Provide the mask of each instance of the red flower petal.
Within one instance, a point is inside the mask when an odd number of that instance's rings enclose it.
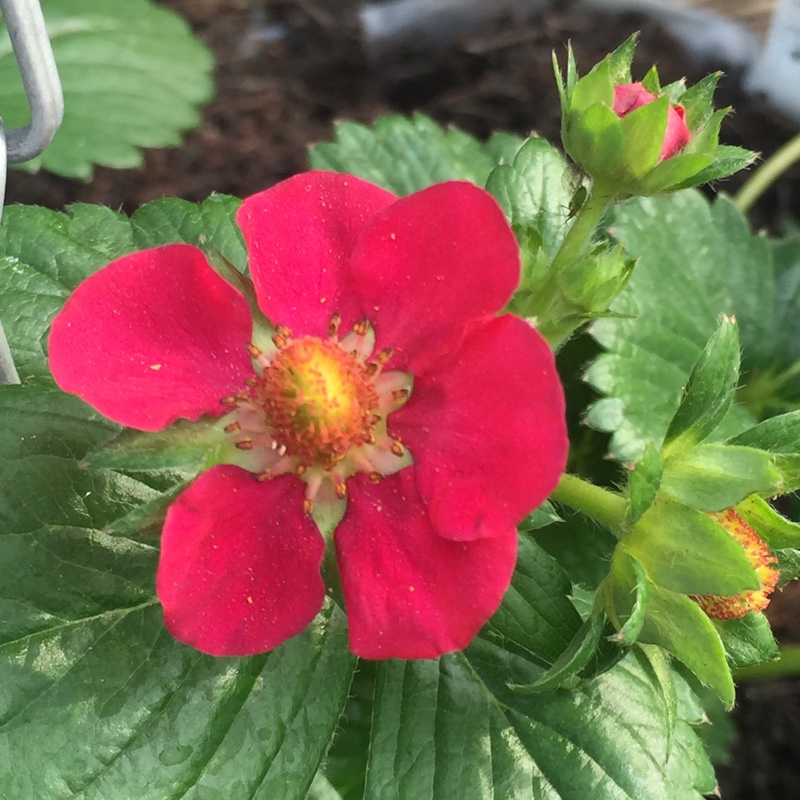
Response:
[[[667,126],[660,153],[660,158],[662,161],[675,155],[681,151],[689,142],[691,138],[691,133],[685,121],[685,110],[682,106],[671,105],[668,112]]]
[[[82,282],[53,321],[49,342],[49,360],[53,376],[61,388],[81,397],[104,415],[124,425],[147,431],[161,430],[180,417],[194,420],[206,413],[221,414],[220,398],[237,390],[252,368],[245,347],[251,336],[251,316],[245,299],[210,267],[199,249],[178,243],[138,252],[120,258]]]
[[[290,476],[262,484],[245,471],[231,465],[219,466],[204,473],[180,495],[169,510],[163,532],[156,584],[158,596],[164,608],[165,622],[173,636],[203,652],[219,656],[244,656],[268,651],[303,630],[319,612],[326,592],[319,572],[325,545],[314,523],[302,514],[304,484]]]
[[[458,346],[469,324],[496,312],[506,305],[517,286],[520,276],[519,248],[501,210],[491,195],[469,183],[449,182],[436,185],[400,200],[380,214],[365,232],[353,255],[353,282],[364,301],[369,317],[377,323],[377,348],[391,346],[396,352],[390,368],[419,372]]]
[[[245,199],[237,214],[237,221],[244,235],[250,257],[250,269],[261,309],[272,322],[287,325],[295,335],[324,335],[332,315],[337,312],[341,315],[345,332],[364,315],[348,278],[351,254],[356,240],[367,222],[397,199],[391,193],[353,176],[319,171],[312,171],[292,177],[265,191]]]
[[[457,353],[438,370],[416,379],[410,402],[389,417],[390,432],[400,438],[413,453],[418,484],[437,533],[450,539],[467,540],[494,535],[518,524],[525,515],[543,502],[552,491],[564,470],[568,448],[564,397],[551,350],[543,338],[521,319],[507,314],[473,330]]]
[[[350,479],[348,509],[334,536],[347,609],[351,652],[365,658],[432,658],[466,647],[497,608],[509,584],[516,560],[517,534],[515,527],[498,532],[495,537],[467,543],[450,541],[437,536],[430,523],[410,468],[373,485],[363,473]]]
[[[624,84],[614,86],[614,93],[613,110],[619,117],[623,117],[642,106],[646,105],[657,99],[657,95],[648,92],[640,82]]]

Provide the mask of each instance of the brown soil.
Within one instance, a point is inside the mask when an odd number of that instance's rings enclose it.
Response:
[[[214,191],[246,196],[305,168],[308,143],[331,138],[333,120],[340,118],[369,122],[384,113],[420,110],[481,137],[500,129],[526,134],[534,130],[556,142],[560,114],[550,63],[552,49],[563,54],[566,41],[571,39],[581,66],[591,65],[635,30],[642,30],[636,65],[641,73],[657,62],[664,83],[686,76],[691,83],[718,65],[689,64],[679,45],[654,24],[634,16],[611,18],[560,8],[522,20],[501,20],[434,52],[396,51],[377,64],[364,57],[357,21],[358,0],[269,0],[273,20],[287,23],[292,33],[282,43],[258,42],[248,0],[163,0],[163,4],[183,14],[216,54],[217,98],[204,109],[202,128],[189,133],[182,148],[148,151],[141,170],[118,171],[99,167],[89,184],[39,174],[11,173],[6,200],[58,208],[74,202],[92,202],[130,211],[143,203],[166,195],[201,200]],[[735,715],[740,737],[730,766],[721,771],[721,783],[725,800],[770,800],[800,796],[800,681],[771,681],[743,688]],[[717,95],[717,105],[733,105],[738,111],[724,123],[722,140],[770,154],[795,131],[741,93],[735,75],[728,76]],[[756,208],[756,224],[770,226],[797,207],[798,183],[796,175],[785,177]],[[800,592],[793,588],[776,602],[774,616],[779,634],[786,640],[800,641],[798,608]],[[736,177],[722,186],[731,192],[742,179]]]

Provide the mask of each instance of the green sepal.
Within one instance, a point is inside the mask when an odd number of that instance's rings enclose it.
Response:
[[[644,195],[657,194],[672,188],[678,183],[687,180],[704,169],[713,162],[713,156],[685,152],[676,155],[660,163],[639,181],[637,185],[638,193]]]
[[[687,127],[692,131],[698,130],[709,120],[713,112],[712,103],[715,90],[721,76],[721,72],[714,72],[705,77],[692,86],[686,89],[679,100],[684,109]]]
[[[89,453],[84,459],[85,463],[94,468],[105,468],[128,471],[145,471],[163,469],[183,469],[194,473],[215,464],[233,460],[236,452],[232,439],[224,433],[218,420],[203,419],[195,422],[179,420],[164,430],[155,432],[145,432],[127,429],[101,447]]]
[[[592,253],[567,265],[557,276],[559,289],[573,313],[581,314],[592,317],[605,311],[616,296],[622,291],[632,275],[635,264],[635,260],[627,258],[624,248],[620,245],[610,246],[603,244]]]
[[[780,575],[778,583],[779,588],[794,580],[800,578],[800,550],[793,548],[775,549],[774,554],[777,560],[777,565]]]
[[[564,145],[567,153],[591,175],[599,174],[606,175],[616,167],[625,147],[622,122],[609,105],[597,103],[582,113],[570,115],[567,124]]]
[[[800,411],[791,411],[791,412],[770,418],[751,427],[739,434],[727,440],[727,444],[748,446],[766,450],[772,453],[800,453]]]
[[[629,506],[626,521],[628,525],[634,525],[654,503],[661,483],[663,467],[658,447],[654,443],[649,442],[640,460],[629,469],[627,491]]]
[[[640,180],[658,165],[660,153],[667,126],[667,120],[670,103],[669,98],[662,96],[625,115],[620,121],[624,139],[624,146],[619,163],[613,171],[627,179]]]
[[[569,110],[570,115],[582,115],[591,107],[599,104],[610,108],[614,101],[614,85],[611,75],[610,59],[605,59],[599,63],[586,75],[578,80],[571,95]]]
[[[684,595],[651,584],[645,617],[638,639],[639,643],[657,645],[676,657],[704,684],[710,687],[730,709],[733,704],[735,693],[732,677],[719,634],[707,616],[694,601]],[[635,599],[636,573],[629,555],[618,548],[612,566],[613,579],[609,583],[610,590],[607,594],[607,612],[620,628],[631,617]]]
[[[168,510],[176,498],[189,484],[191,480],[185,480],[176,484],[166,491],[133,509],[127,514],[114,521],[104,529],[104,533],[117,536],[123,536],[138,541],[144,541],[151,544],[154,537],[158,535],[163,525]]]
[[[710,162],[712,162],[719,143],[719,135],[722,121],[730,111],[728,107],[714,112],[704,126],[692,137],[684,150],[686,154],[696,154],[708,156]]]
[[[714,443],[698,445],[679,451],[665,461],[661,489],[665,494],[686,505],[701,511],[710,512],[722,511],[733,506],[753,494],[773,495],[781,487],[782,477],[768,452],[753,448]]]
[[[606,620],[604,612],[592,615],[585,621],[562,654],[542,676],[531,684],[508,684],[509,688],[516,692],[523,694],[533,694],[556,689],[575,676],[588,665],[598,647]]]
[[[752,165],[758,159],[759,154],[739,147],[723,145],[719,145],[716,151],[714,161],[707,168],[671,188],[678,190],[696,187],[706,183],[727,177]]]
[[[644,77],[641,82],[645,90],[655,95],[661,95],[662,91],[658,74],[657,68],[653,65]],[[618,83],[622,84],[626,83],[626,81],[619,81]]]
[[[780,657],[779,649],[774,637],[768,620],[763,613],[750,612],[740,619],[720,620],[711,620],[721,638],[731,670],[776,660]]]
[[[738,329],[734,319],[723,317],[715,333],[711,336],[692,369],[679,406],[669,425],[665,438],[664,457],[675,448],[694,444],[703,440],[716,428],[732,404],[739,375],[740,355]]]
[[[627,585],[629,581],[629,568],[632,568],[635,579],[635,583],[633,591],[634,602],[627,610],[627,617],[622,624],[613,640],[619,644],[630,646],[636,642],[641,634],[646,618],[648,604],[651,592],[651,585],[643,567],[637,560],[628,555],[627,559],[615,558],[609,580],[618,580],[623,585]],[[620,576],[620,564],[626,565],[623,569],[623,575]]]
[[[763,497],[752,495],[735,506],[735,512],[752,528],[771,550],[800,547],[800,525],[785,518],[777,511]]]
[[[636,46],[638,42],[639,34],[634,33],[609,55],[606,60],[608,63],[610,76],[613,83],[615,85],[628,83],[632,81],[631,72],[631,68]]]
[[[632,530],[623,537],[620,546],[626,553],[639,561],[654,584],[678,592],[689,594],[731,595],[759,588],[760,582],[742,547],[710,516],[662,497],[647,512]]]

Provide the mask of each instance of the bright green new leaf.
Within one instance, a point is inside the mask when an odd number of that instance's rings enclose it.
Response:
[[[94,164],[120,168],[135,168],[142,164],[141,147],[178,146],[181,132],[199,125],[198,106],[210,98],[214,89],[210,77],[212,54],[191,32],[185,22],[173,12],[147,0],[43,0],[42,8],[63,88],[65,104],[64,122],[51,144],[40,157],[27,164],[31,169],[40,166],[64,177],[90,179]],[[26,125],[30,121],[28,105],[8,38],[0,16],[0,107],[6,127]]]

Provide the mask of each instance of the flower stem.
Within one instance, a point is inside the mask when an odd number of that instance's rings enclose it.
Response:
[[[734,678],[737,682],[747,680],[774,678],[793,676],[800,674],[800,645],[795,644],[781,647],[779,660],[741,668],[734,670]]]
[[[800,159],[800,134],[797,134],[769,158],[758,168],[735,196],[734,203],[742,213],[746,213],[764,192],[790,167]]]
[[[554,274],[576,260],[597,226],[603,214],[614,197],[614,193],[595,183],[589,196],[574,218],[573,222],[551,264],[550,271]]]
[[[623,524],[626,514],[626,503],[623,497],[593,484],[575,475],[564,474],[551,496],[554,500],[572,508],[590,517],[615,532],[619,530]]]

